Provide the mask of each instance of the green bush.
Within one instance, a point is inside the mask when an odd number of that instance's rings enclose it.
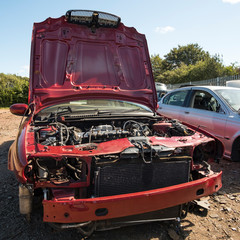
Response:
[[[27,103],[28,101],[28,96],[29,80],[27,77],[23,77],[10,74],[6,74],[0,73],[0,107],[8,107],[13,104],[16,103]]]

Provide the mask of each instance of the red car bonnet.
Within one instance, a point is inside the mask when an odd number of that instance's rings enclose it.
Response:
[[[34,24],[32,39],[30,76],[29,103],[35,102],[37,109],[54,103],[58,103],[70,100],[87,99],[114,99],[133,102],[144,105],[155,111],[157,108],[157,99],[155,87],[145,35],[139,33],[133,28],[126,27],[121,22],[117,28],[108,28],[100,27],[93,31],[87,26],[74,24],[67,22],[65,16],[56,19],[48,18],[43,22]]]

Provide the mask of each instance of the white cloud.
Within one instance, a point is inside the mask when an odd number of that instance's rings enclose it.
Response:
[[[222,0],[222,2],[226,3],[235,4],[240,3],[240,0]]]
[[[21,66],[19,72],[18,73],[20,76],[29,77],[29,70],[30,66],[28,65],[23,65],[25,66]]]
[[[171,26],[161,27],[160,28],[159,26],[155,28],[155,32],[158,33],[165,34],[169,32],[173,32],[175,29],[175,28]]]

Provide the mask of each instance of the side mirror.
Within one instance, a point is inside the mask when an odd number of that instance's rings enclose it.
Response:
[[[15,115],[22,116],[28,116],[29,111],[28,106],[27,104],[21,103],[16,103],[18,104],[14,104],[10,106],[10,112]]]

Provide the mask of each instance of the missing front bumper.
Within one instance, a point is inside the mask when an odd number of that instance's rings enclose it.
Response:
[[[95,221],[118,218],[156,211],[163,209],[172,207],[183,204],[201,197],[206,196],[218,191],[222,185],[221,178],[222,172],[212,174],[207,177],[190,182],[185,183],[158,189],[140,192],[119,195],[103,197],[83,199],[75,199],[70,193],[67,198],[65,194],[64,197],[59,196],[53,200],[43,200],[44,212],[44,222],[67,223],[78,223],[90,221]]]

